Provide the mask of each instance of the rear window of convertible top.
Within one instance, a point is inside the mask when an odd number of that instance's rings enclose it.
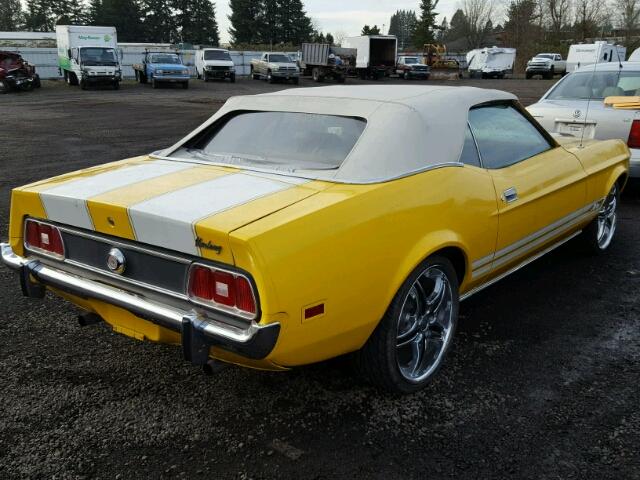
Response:
[[[193,159],[207,162],[286,171],[305,170],[329,170],[339,168],[358,140],[367,124],[362,118],[309,113],[283,112],[241,111],[229,114],[189,141],[171,156],[180,158]]]

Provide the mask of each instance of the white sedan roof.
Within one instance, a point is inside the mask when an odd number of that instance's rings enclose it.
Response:
[[[499,100],[517,100],[514,95],[502,91],[459,86],[334,86],[310,88],[298,88],[260,95],[232,97],[204,124],[175,145],[162,152],[161,156],[168,157],[184,143],[223,116],[233,111],[275,111],[322,114],[365,118],[367,125],[357,143],[339,168],[335,170],[298,170],[287,175],[346,183],[376,183],[398,178],[441,165],[458,164],[464,142],[469,109],[478,104]]]

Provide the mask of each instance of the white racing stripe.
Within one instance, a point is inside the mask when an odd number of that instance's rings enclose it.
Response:
[[[234,173],[159,196],[129,207],[129,215],[137,240],[142,242],[160,246],[170,249],[195,255],[199,254],[195,241],[194,225],[198,220],[243,204],[260,197],[293,187],[290,183],[248,174]]]
[[[40,192],[40,196],[44,206],[47,216],[50,220],[82,228],[93,229],[93,223],[87,207],[86,202],[89,198],[129,185],[193,167],[192,165],[184,164],[178,162],[158,161],[150,161],[142,164],[122,168],[70,181],[59,186]]]

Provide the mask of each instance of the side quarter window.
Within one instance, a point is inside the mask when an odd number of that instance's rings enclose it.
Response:
[[[466,165],[469,165],[479,167],[481,166],[479,156],[474,139],[469,126],[468,125],[465,134],[464,144],[460,158],[460,162]]]
[[[530,121],[511,105],[505,104],[496,104],[472,108],[469,113],[469,123],[478,146],[483,167],[490,169],[497,169],[510,166],[551,149],[552,145]]]

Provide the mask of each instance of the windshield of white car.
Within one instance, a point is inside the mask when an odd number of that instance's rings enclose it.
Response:
[[[602,71],[573,73],[557,84],[546,98],[552,100],[575,100],[600,99],[611,96],[634,96],[640,94],[640,71],[624,71],[616,70],[614,71]]]
[[[339,168],[360,137],[366,125],[366,120],[359,118],[329,115],[288,112],[257,112],[249,111],[229,115],[188,142],[174,153],[172,157],[189,159],[229,165],[264,168],[285,171],[308,170],[329,170]]]
[[[80,49],[80,56],[82,64],[89,66],[93,65],[96,66],[98,65],[103,66],[117,65],[117,59],[115,49],[111,48],[91,47],[85,47]]]
[[[150,63],[159,64],[182,64],[179,56],[175,54],[155,54],[157,55],[152,55],[150,59]]]
[[[205,50],[204,53],[204,60],[214,60],[231,61],[231,58],[228,52],[219,50]]]
[[[292,62],[291,58],[283,54],[281,55],[270,55],[269,58],[269,62],[280,63],[292,63]]]
[[[405,57],[404,63],[407,64],[415,64],[419,63],[418,58],[416,57]]]
[[[538,58],[553,59],[553,55],[547,54],[539,54],[535,56]]]

